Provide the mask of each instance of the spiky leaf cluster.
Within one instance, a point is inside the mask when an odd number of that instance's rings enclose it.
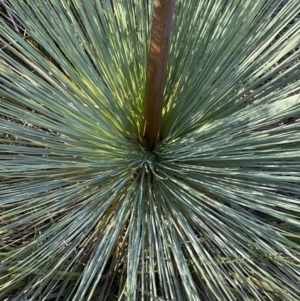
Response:
[[[299,242],[300,224],[300,133],[300,47],[299,1],[292,0],[283,5],[281,0],[244,0],[177,1],[172,36],[165,91],[161,140],[152,152],[142,145],[143,106],[149,35],[153,1],[139,0],[40,0],[32,1],[6,0],[2,2],[0,25],[0,247],[0,300],[69,300],[76,301],[91,300],[220,300],[299,300],[300,254]]]

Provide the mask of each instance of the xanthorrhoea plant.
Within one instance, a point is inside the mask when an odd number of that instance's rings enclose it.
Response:
[[[0,189],[1,235],[0,298],[8,300],[299,300],[300,255],[299,238],[300,123],[296,119],[300,112],[299,20],[295,19],[300,9],[300,1],[292,0],[278,10],[282,0],[244,0],[177,1],[171,39],[159,141],[152,151],[146,148],[143,136],[146,71],[153,1],[139,0],[39,0],[35,1],[5,0],[6,6],[19,28],[17,33],[10,18],[1,17],[0,88],[1,139],[0,150]]]

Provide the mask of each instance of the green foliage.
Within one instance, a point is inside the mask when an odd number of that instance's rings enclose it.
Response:
[[[143,105],[149,33],[153,2],[137,0],[47,0],[25,1],[5,0],[6,4],[19,28],[18,34],[9,18],[4,17],[5,9],[0,22],[0,235],[0,300],[92,300],[220,300],[299,300],[300,254],[299,240],[300,226],[300,122],[300,53],[299,46],[300,22],[296,18],[300,8],[300,2],[291,0],[285,6],[278,0],[177,1],[166,83],[161,140],[152,153],[143,147],[139,140],[143,124]]]

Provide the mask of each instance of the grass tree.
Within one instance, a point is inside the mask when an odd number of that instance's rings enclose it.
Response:
[[[263,0],[212,0],[208,1],[160,0],[38,0],[34,1],[1,0],[0,32],[0,300],[54,300],[59,301],[134,300],[165,301],[230,300],[299,300],[300,254],[299,238],[300,232],[300,121],[300,42],[299,1]]]

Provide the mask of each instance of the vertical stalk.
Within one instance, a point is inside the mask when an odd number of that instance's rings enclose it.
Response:
[[[163,95],[165,84],[165,80],[169,49],[169,45],[175,9],[175,4],[176,0],[155,0],[151,29],[149,46],[148,63],[146,77],[145,97],[144,116],[144,131],[143,135],[151,150],[156,147],[159,137],[162,119],[163,99]]]

